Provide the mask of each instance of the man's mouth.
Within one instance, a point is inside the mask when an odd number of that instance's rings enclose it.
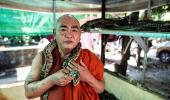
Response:
[[[73,43],[73,41],[64,41],[64,43]]]

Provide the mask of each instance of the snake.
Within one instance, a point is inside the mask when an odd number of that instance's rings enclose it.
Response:
[[[57,44],[56,40],[55,40],[51,42],[44,48],[44,49],[42,53],[43,53],[44,57],[44,64],[43,64],[41,69],[41,73],[40,75],[42,79],[46,78],[48,76],[53,64],[53,60],[52,51],[55,50],[53,49],[57,47],[58,49]],[[67,56],[66,60],[65,58],[62,65],[62,68],[66,68],[65,69],[69,66],[68,64],[72,61],[77,61],[75,60],[79,57],[81,49],[81,45],[79,42],[78,44],[70,54],[68,58]],[[80,73],[76,70],[72,70],[66,75],[73,77],[73,85],[75,86],[79,83],[80,77]]]

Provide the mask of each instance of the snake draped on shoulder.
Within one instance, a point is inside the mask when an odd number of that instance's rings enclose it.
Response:
[[[51,42],[44,48],[44,49],[42,53],[43,53],[44,60],[43,64],[41,68],[41,74],[40,72],[41,79],[42,79],[46,78],[49,74],[51,69],[52,69],[53,61],[52,50],[53,52],[54,48],[58,48],[56,40],[55,40]],[[67,68],[68,65],[70,61],[77,61],[75,60],[79,57],[81,49],[81,43],[78,43],[78,44],[70,54],[68,58],[64,59],[63,63],[61,67],[63,68]],[[80,79],[80,74],[77,70],[74,70],[70,71],[68,75],[75,78],[73,80],[73,85],[75,86],[79,83]],[[48,91],[47,91],[43,94],[42,98],[43,100],[47,100],[48,98]]]

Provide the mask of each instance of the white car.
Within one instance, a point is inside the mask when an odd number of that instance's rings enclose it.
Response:
[[[170,41],[166,41],[161,43],[160,44],[157,49],[156,56],[159,57],[160,61],[164,63],[170,63]]]
[[[170,63],[170,41],[164,41],[166,42],[157,43],[150,47],[148,52],[147,53],[147,57],[152,59],[159,60],[164,63]],[[144,53],[142,49],[141,56],[142,57],[144,57]]]

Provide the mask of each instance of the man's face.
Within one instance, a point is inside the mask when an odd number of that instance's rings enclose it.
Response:
[[[63,49],[73,50],[76,47],[80,40],[81,31],[80,30],[80,25],[78,21],[73,17],[69,16],[65,16],[61,18],[59,19],[61,20],[59,20],[57,29],[56,38],[58,45]]]

